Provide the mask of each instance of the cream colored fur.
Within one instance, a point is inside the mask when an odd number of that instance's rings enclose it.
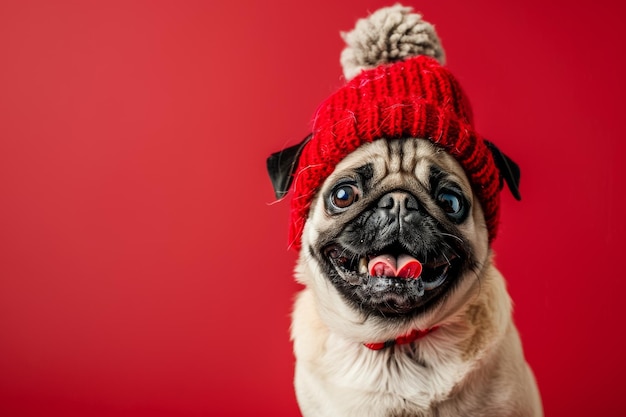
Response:
[[[314,202],[303,236],[303,246],[296,271],[296,279],[307,287],[298,295],[293,314],[292,335],[296,360],[295,386],[299,404],[304,417],[425,416],[542,416],[540,397],[531,371],[525,361],[519,337],[511,316],[511,302],[502,276],[493,264],[480,204],[474,199],[471,216],[462,226],[463,234],[472,241],[474,255],[481,263],[479,271],[471,271],[441,304],[408,323],[401,324],[373,315],[367,316],[348,305],[324,275],[316,261],[307,254],[310,247],[314,247],[319,232],[333,226],[333,219],[325,213],[323,202],[319,199]],[[471,194],[471,188],[462,170],[450,155],[439,150],[429,142],[415,139],[403,141],[401,159],[381,140],[362,146],[343,160],[322,188],[329,187],[342,172],[369,161],[376,167],[380,181],[420,180],[425,176],[428,164],[434,163],[459,177],[465,190]],[[363,346],[363,342],[374,342],[392,339],[413,329],[426,329],[438,325],[438,330],[411,344],[374,351]]]

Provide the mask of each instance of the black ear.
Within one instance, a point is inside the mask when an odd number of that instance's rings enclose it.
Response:
[[[267,158],[267,168],[275,193],[277,199],[284,197],[288,192],[293,179],[294,172],[297,167],[300,156],[305,145],[311,139],[312,135],[310,133],[303,141],[298,144],[274,153]]]
[[[486,140],[484,141],[492,154],[496,165],[500,172],[501,178],[503,178],[508,186],[512,194],[517,200],[521,200],[521,196],[519,191],[520,175],[521,174],[519,166],[510,158],[501,151],[492,143]]]

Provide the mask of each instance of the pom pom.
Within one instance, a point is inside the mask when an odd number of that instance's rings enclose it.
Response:
[[[354,29],[350,32],[341,34],[347,46],[341,53],[341,62],[345,78],[349,81],[363,70],[373,68],[382,64],[394,62],[418,55],[426,55],[435,58],[443,65],[445,61],[445,54],[434,28],[431,24],[423,20],[420,14],[412,13],[412,8],[397,4],[390,7],[379,9],[367,18],[359,19]]]

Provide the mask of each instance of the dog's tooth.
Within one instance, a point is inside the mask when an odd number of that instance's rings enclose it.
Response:
[[[361,257],[359,263],[359,273],[362,274],[367,274],[368,272],[368,265],[367,261],[365,257]]]

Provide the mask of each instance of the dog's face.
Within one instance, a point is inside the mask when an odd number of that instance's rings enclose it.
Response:
[[[382,139],[361,146],[344,159],[324,182],[313,203],[303,234],[301,263],[305,263],[311,273],[301,275],[300,279],[329,303],[329,293],[336,293],[349,309],[367,317],[411,319],[433,310],[457,305],[478,283],[481,268],[488,258],[488,235],[481,208],[461,167],[451,156],[428,141],[417,139],[387,140]]]

